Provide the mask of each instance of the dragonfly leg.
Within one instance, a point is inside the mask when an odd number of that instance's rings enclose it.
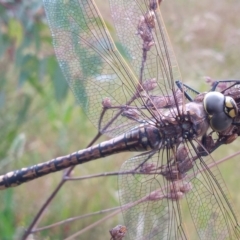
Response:
[[[209,135],[204,135],[201,140],[201,145],[199,144],[197,148],[198,150],[198,154],[201,156],[206,156],[210,154],[222,145],[224,144],[228,144],[234,141],[238,136],[237,134],[233,133],[233,134],[226,136],[227,135],[219,136],[219,138],[215,141],[214,141],[210,133]]]
[[[216,91],[217,86],[222,83],[232,83],[234,84],[229,87],[223,90],[225,91],[230,88],[236,85],[240,84],[240,80],[220,80],[218,81],[214,81],[212,87],[210,91]]]
[[[185,97],[191,102],[193,101],[193,98],[188,94],[186,90],[183,89],[183,85],[187,90],[189,90],[197,95],[200,93],[189,86],[185,84],[184,84],[178,80],[176,81],[175,82],[177,86],[180,90],[180,91],[184,93]]]
[[[198,150],[198,154],[201,156],[206,156],[213,152],[216,148],[220,146],[221,145],[216,144],[213,139],[211,135],[204,135],[201,140],[201,145],[199,144],[197,148]]]

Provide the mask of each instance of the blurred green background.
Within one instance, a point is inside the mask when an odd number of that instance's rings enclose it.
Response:
[[[0,1],[0,149],[0,173],[3,174],[11,170],[46,161],[58,156],[64,155],[85,147],[91,140],[97,132],[77,104],[57,64],[52,46],[52,42],[41,1],[31,0]],[[209,76],[215,79],[240,79],[240,21],[239,17],[240,5],[239,0],[215,0],[211,1],[169,0],[162,3],[162,12],[180,68],[184,82],[200,91],[208,90],[208,86],[205,82],[204,76]],[[118,205],[118,195],[117,176],[97,179],[73,182],[68,182],[60,191],[55,199],[46,210],[39,226],[50,224],[71,217],[104,209]],[[24,228],[28,226],[42,205],[61,179],[63,173],[56,173],[26,184],[0,192],[0,239],[19,239]],[[219,166],[228,187],[237,211],[240,211],[240,196],[238,183],[240,179],[240,169],[239,156]],[[79,166],[74,171],[75,176],[112,171],[117,171],[125,160],[130,157],[127,153],[118,155]],[[33,239],[62,239],[85,227],[104,216],[100,215],[68,224],[38,233]],[[108,230],[118,224],[123,224],[122,216],[118,215],[95,227],[76,239],[110,239]],[[240,148],[237,142],[223,147],[214,154],[216,160],[235,152]],[[100,7],[109,27],[113,31],[112,23],[107,2],[98,0]]]

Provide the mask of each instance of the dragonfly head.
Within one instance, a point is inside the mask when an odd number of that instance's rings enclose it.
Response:
[[[237,105],[235,101],[232,97],[226,96],[219,92],[209,92],[205,95],[204,100],[204,108],[206,112],[208,115],[211,127],[216,131],[219,132],[226,130],[232,124],[233,120],[237,115],[238,111]]]

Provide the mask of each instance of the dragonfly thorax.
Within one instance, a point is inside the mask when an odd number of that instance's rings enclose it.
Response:
[[[207,119],[207,115],[205,111],[202,103],[194,102],[190,102],[183,107],[179,107],[182,112],[181,116],[173,117],[173,113],[174,111],[170,111],[162,121],[162,125],[158,127],[162,139],[165,146],[171,148],[173,145],[181,143],[183,139],[187,140],[191,140],[202,136],[206,133],[209,127],[209,124]]]

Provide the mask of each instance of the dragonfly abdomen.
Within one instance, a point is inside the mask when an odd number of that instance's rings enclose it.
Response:
[[[0,189],[4,189],[9,187],[13,187],[34,179],[48,174],[54,172],[79,164],[80,164],[96,159],[104,157],[121,152],[128,151],[147,151],[155,148],[161,143],[161,138],[158,129],[151,126],[144,126],[135,129],[124,134],[120,136],[109,140],[88,148],[72,153],[72,154],[56,158],[49,161],[24,168],[7,173],[4,175],[0,176]]]

